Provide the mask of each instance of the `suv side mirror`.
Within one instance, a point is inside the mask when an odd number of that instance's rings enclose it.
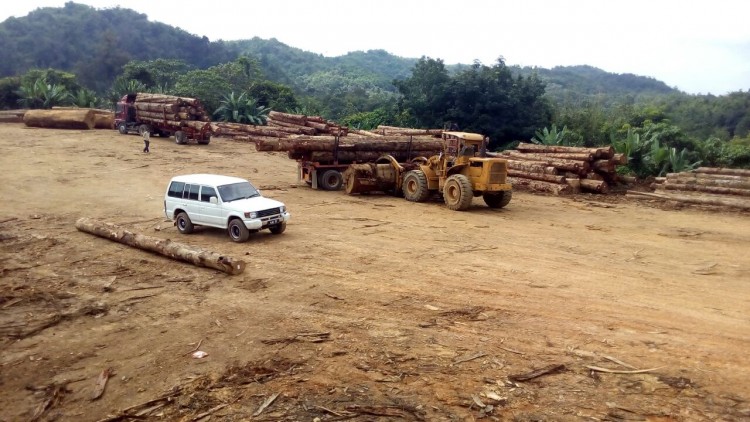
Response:
[[[218,204],[218,200],[216,196],[212,196],[209,198],[209,202],[212,204]]]

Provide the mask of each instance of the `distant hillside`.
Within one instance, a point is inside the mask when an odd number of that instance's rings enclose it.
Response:
[[[585,65],[577,66],[558,66],[551,69],[523,67],[525,68],[515,67],[516,71],[524,75],[528,75],[535,71],[547,84],[546,94],[557,103],[575,103],[596,96],[605,96],[614,99],[619,99],[624,96],[628,96],[634,99],[646,99],[680,92],[653,78],[629,74],[620,74],[610,73],[594,67]]]
[[[133,60],[148,60],[160,58],[181,59],[197,67],[205,67],[231,59],[230,54],[221,44],[209,42],[208,38],[192,35],[180,29],[156,22],[150,22],[146,15],[127,9],[118,8],[98,10],[89,6],[68,2],[61,8],[40,8],[21,18],[9,18],[0,24],[0,76],[9,76],[21,74],[31,68],[54,68],[74,72],[85,85],[101,90],[107,88],[126,62]]]
[[[265,40],[256,37],[248,40],[226,42],[227,47],[237,54],[246,54],[257,58],[265,75],[270,79],[291,86],[299,91],[313,94],[325,89],[360,88],[367,90],[378,89],[389,91],[395,91],[392,80],[405,78],[411,75],[411,69],[418,60],[398,57],[383,50],[355,51],[339,57],[327,57],[288,46],[275,39]]]
[[[418,58],[402,58],[381,50],[359,51],[336,57],[326,57],[286,45],[275,39],[266,40],[257,38],[247,40],[210,42],[208,38],[190,34],[183,30],[162,23],[149,21],[146,15],[125,8],[98,9],[68,1],[63,8],[40,8],[21,18],[10,18],[0,24],[0,77],[18,75],[32,68],[54,68],[75,73],[82,84],[101,92],[107,90],[129,60],[178,59],[195,68],[203,68],[233,60],[243,53],[257,58],[266,78],[292,87],[297,93],[317,98],[323,101],[337,101],[344,94],[356,92],[378,96],[381,102],[397,92],[391,81],[408,77]],[[612,96],[651,97],[677,92],[654,78],[625,74],[612,74],[590,66],[574,66],[549,69],[514,67],[514,71],[525,74],[536,71],[547,83],[547,93],[555,102],[576,101],[595,95]],[[469,65],[448,66],[453,72]]]

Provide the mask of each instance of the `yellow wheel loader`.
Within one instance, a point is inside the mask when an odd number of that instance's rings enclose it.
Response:
[[[352,164],[344,173],[345,184],[347,193],[354,194],[380,191],[403,195],[405,199],[415,202],[424,202],[437,194],[441,194],[447,207],[453,210],[462,211],[468,209],[471,205],[473,197],[482,196],[486,204],[492,208],[503,208],[510,202],[512,195],[512,187],[507,178],[507,163],[505,159],[486,156],[487,139],[480,134],[448,131],[442,133],[443,151],[437,156],[416,158],[407,163],[398,163],[393,157],[386,155],[374,163]]]

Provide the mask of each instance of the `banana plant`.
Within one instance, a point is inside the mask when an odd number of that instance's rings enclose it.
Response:
[[[550,129],[546,128],[546,127],[541,130],[536,130],[534,138],[531,139],[532,143],[538,144],[549,145],[566,145],[565,139],[568,131],[567,126],[563,126],[562,130],[558,130],[557,126],[553,124]]]
[[[675,148],[670,148],[668,156],[668,163],[672,171],[677,173],[682,172],[693,170],[701,164],[701,160],[694,162],[690,162],[689,152],[684,148],[678,153]]]
[[[214,114],[221,121],[251,124],[256,125],[266,125],[270,108],[263,106],[257,104],[257,100],[247,95],[247,93],[242,93],[237,97],[233,91],[229,95],[225,95]]]
[[[48,109],[54,106],[70,104],[71,96],[64,85],[49,84],[45,78],[38,78],[33,82],[22,84],[17,94],[20,96],[19,103],[23,106],[29,108],[41,108]]]

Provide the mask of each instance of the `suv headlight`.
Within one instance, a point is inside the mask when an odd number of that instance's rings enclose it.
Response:
[[[249,218],[253,219],[257,218],[257,212],[245,212],[244,214],[245,218]]]

